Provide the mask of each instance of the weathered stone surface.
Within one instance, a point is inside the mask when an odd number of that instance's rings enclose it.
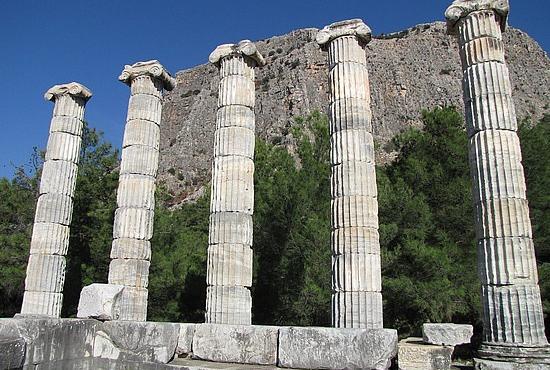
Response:
[[[379,292],[365,291],[337,291],[332,293],[332,309],[334,324],[337,327],[360,327],[366,323],[372,327],[368,328],[379,328],[383,327],[383,309],[382,294]]]
[[[179,332],[176,353],[179,356],[186,356],[192,353],[193,338],[195,332],[196,324],[190,324],[184,323],[179,325]]]
[[[31,241],[30,254],[66,255],[68,249],[70,229],[69,226],[53,223],[34,223]]]
[[[101,284],[95,283],[82,288],[78,305],[77,318],[93,318],[101,320],[115,320],[119,318],[120,314],[117,304],[124,286],[111,284]]]
[[[23,338],[19,337],[8,337],[0,336],[0,369],[17,369],[22,367],[24,362],[24,358],[26,349],[26,344]]]
[[[306,327],[280,327],[279,332],[279,356],[278,365],[282,367],[309,369],[388,369],[392,358],[397,354],[397,332],[392,329],[349,329]]]
[[[475,358],[474,361],[475,369],[478,370],[550,370],[550,365],[546,364],[524,363],[518,363],[510,362],[496,361],[484,359],[479,359]]]
[[[168,323],[121,321],[110,321],[102,324],[95,337],[93,353],[94,357],[126,361],[143,361],[161,363],[166,363],[173,358],[177,347],[179,331],[180,329],[179,324]]]
[[[265,326],[237,325],[207,324],[198,324],[196,327],[193,342],[193,356],[200,359],[221,362],[229,362],[249,364],[272,365],[277,364],[277,353],[278,327]]]
[[[398,345],[398,365],[400,370],[447,370],[451,368],[451,358],[453,351],[453,347],[449,346],[439,346],[423,343],[421,338],[406,338],[408,339],[401,340]]]
[[[424,323],[422,329],[423,337],[423,341],[428,344],[452,346],[469,343],[471,338],[473,335],[473,326],[464,324],[442,323]]]
[[[63,296],[63,293],[40,292],[25,290],[23,297],[23,301],[21,310],[21,314],[33,314],[50,316],[55,317],[59,317],[61,312]]]
[[[150,261],[145,260],[133,259],[114,259],[110,262],[108,279],[111,284],[117,284],[131,287],[148,288],[148,283]]]
[[[117,305],[120,310],[119,320],[141,321],[145,321],[147,316],[147,308],[148,290],[144,288],[125,286],[118,301]]]
[[[205,321],[208,323],[222,323],[236,325],[251,325],[251,319],[252,300],[249,288],[242,286],[208,286],[206,294],[206,306]]]

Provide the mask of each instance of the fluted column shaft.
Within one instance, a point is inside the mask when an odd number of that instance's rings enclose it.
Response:
[[[83,86],[75,83],[55,86],[46,93],[46,99],[54,101],[55,105],[51,122],[50,131],[41,178],[38,201],[36,210],[25,283],[25,289],[21,313],[59,317],[61,312],[66,263],[65,257],[69,244],[70,225],[73,211],[73,197],[75,189],[82,136],[85,104],[92,94]]]
[[[327,44],[329,65],[331,158],[331,188],[332,208],[331,213],[332,235],[332,321],[334,327],[357,328],[383,328],[380,249],[378,230],[378,211],[374,151],[370,105],[369,79],[366,63],[365,45],[370,39],[370,29],[368,38],[360,37],[352,32],[347,32],[330,39]],[[344,27],[332,25],[324,28],[328,31],[347,29],[351,22],[354,28],[366,26],[358,19],[347,23]]]
[[[255,122],[254,110],[255,96],[254,69],[258,64],[258,59],[251,55],[246,55],[241,49],[248,46],[257,53],[253,44],[249,42],[241,42],[241,44],[220,46],[211,55],[210,59],[219,66],[220,78],[212,174],[209,237],[207,272],[207,296],[205,321],[209,323],[238,324],[251,324],[251,296],[253,252],[252,247],[252,216],[254,208],[254,168]],[[225,51],[216,57],[216,53],[225,47]]]
[[[162,108],[162,93],[170,77],[154,71],[162,71],[162,66],[155,61],[150,61],[127,66],[119,79],[130,85],[131,95],[129,101],[127,118],[124,135],[117,200],[113,232],[113,238],[108,279],[109,283],[125,286],[120,301],[120,313],[119,320],[145,321],[147,313],[148,279],[151,254],[150,240],[153,234],[154,209],[155,205],[155,183],[158,167],[160,135],[160,127]]]
[[[517,123],[508,69],[505,62],[500,17],[495,11],[488,9],[471,12],[457,22],[457,26],[461,59],[463,68],[463,86],[469,147],[469,153],[475,210],[476,232],[478,243],[478,266],[482,289],[483,319],[484,326],[483,339],[486,344],[536,346],[547,345],[533,243],[519,138],[516,133]]]

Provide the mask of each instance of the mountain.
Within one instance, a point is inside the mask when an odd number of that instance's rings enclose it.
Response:
[[[446,28],[443,21],[416,26],[400,32],[377,36],[367,45],[367,61],[370,77],[374,133],[377,150],[377,163],[386,163],[393,157],[390,145],[386,145],[394,135],[408,127],[421,127],[420,114],[422,109],[452,105],[463,109],[461,84],[462,75],[456,39],[446,34]],[[315,110],[326,111],[328,99],[328,78],[326,55],[315,42],[316,28],[298,30],[257,42],[257,47],[267,60],[266,66],[256,69],[256,131],[258,136],[271,142],[292,146],[287,136],[295,117],[304,116]],[[165,96],[161,133],[160,179],[177,197],[176,201],[192,199],[203,192],[202,186],[210,180],[210,165],[212,156],[218,84],[219,80],[217,68],[206,64],[176,73],[177,87]],[[537,43],[525,33],[510,27],[503,36],[518,118],[532,117],[537,119],[550,110],[550,59]]]

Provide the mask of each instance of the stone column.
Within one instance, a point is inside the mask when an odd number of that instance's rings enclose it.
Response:
[[[265,64],[264,59],[251,41],[244,40],[236,44],[219,45],[210,55],[209,61],[219,67],[220,77],[212,177],[207,275],[207,296],[205,322],[210,323],[237,324],[251,324],[251,295],[253,254],[252,249],[252,217],[254,206],[254,172],[255,118],[254,114],[255,94],[254,68]]]
[[[175,86],[175,81],[158,61],[154,60],[125,66],[119,80],[130,86],[131,92],[124,135],[117,200],[113,232],[113,238],[108,280],[110,284],[124,285],[119,302],[120,320],[145,321],[147,313],[148,279],[151,251],[150,242],[153,232],[155,197],[155,182],[158,168],[162,95],[163,90],[172,90]]]
[[[69,237],[73,206],[73,198],[77,174],[83,127],[85,105],[92,95],[86,87],[74,82],[67,84],[54,86],[46,92],[45,99],[55,103],[41,179],[31,242],[21,313],[59,317],[61,312],[66,262],[65,256],[69,245]]]
[[[374,151],[370,105],[369,81],[366,60],[365,45],[371,40],[371,30],[359,18],[335,23],[325,27],[317,35],[317,43],[328,51],[330,98],[329,116],[330,120],[331,150],[331,185],[332,207],[331,213],[332,233],[332,318],[333,326],[347,328],[383,328],[380,250],[378,228],[378,211]]]
[[[483,343],[479,353],[483,358],[506,359],[523,362],[541,356],[550,364],[550,351],[544,332],[544,323],[526,191],[520,145],[516,131],[517,123],[509,75],[505,60],[501,32],[505,30],[509,8],[507,0],[460,0],[454,2],[446,11],[449,32],[458,34],[460,56],[462,61],[465,114],[469,139],[469,152],[475,210],[476,232],[478,243],[478,266],[482,289],[483,320],[484,324]]]

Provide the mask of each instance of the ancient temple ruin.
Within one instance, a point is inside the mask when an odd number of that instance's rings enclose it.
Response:
[[[198,360],[238,364],[228,368],[258,368],[262,366],[307,369],[388,369],[398,352],[398,331],[383,327],[382,284],[372,115],[366,45],[371,41],[371,29],[360,18],[330,24],[317,33],[316,42],[327,52],[329,91],[331,190],[331,243],[332,259],[332,328],[251,325],[253,245],[252,216],[254,211],[255,71],[266,63],[255,44],[248,40],[218,46],[208,60],[218,67],[220,76],[214,144],[209,227],[205,324],[147,322],[147,286],[150,266],[163,94],[175,88],[175,80],[156,59],[125,66],[119,80],[128,85],[131,91],[123,143],[108,283],[95,283],[82,289],[78,319],[61,319],[65,265],[85,106],[92,93],[84,86],[75,82],[50,88],[45,97],[55,103],[35,218],[21,314],[12,319],[0,319],[0,368],[157,369],[215,368]],[[550,348],[544,333],[544,324],[514,104],[502,40],[509,10],[507,0],[455,0],[446,12],[449,33],[457,34],[463,71],[463,88],[471,171],[483,313],[483,341],[475,359],[477,369],[550,369]],[[423,344],[399,343],[399,367],[405,369],[449,369],[452,346],[470,341],[471,327],[449,324],[425,324]],[[191,356],[192,360],[173,361],[176,356]]]

